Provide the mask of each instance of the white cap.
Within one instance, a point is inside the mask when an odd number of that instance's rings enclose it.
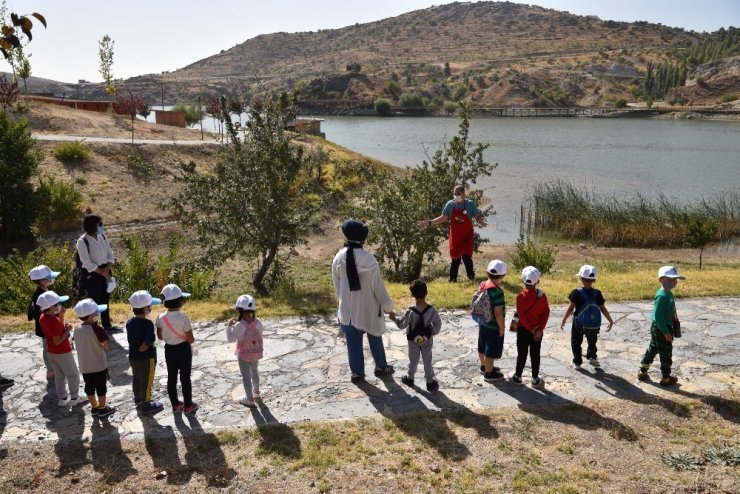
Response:
[[[664,266],[659,269],[658,274],[658,278],[665,277],[675,279],[683,280],[687,279],[683,276],[679,275],[675,267],[673,266]]]
[[[522,281],[527,285],[532,285],[530,286],[536,285],[540,278],[541,274],[537,268],[533,266],[526,266],[522,271]]]
[[[42,311],[44,311],[60,303],[66,302],[69,298],[69,296],[60,296],[53,291],[47,291],[42,294],[38,298],[36,303]]]
[[[174,300],[180,298],[188,298],[192,295],[190,293],[184,292],[175,284],[168,284],[162,288],[161,294],[164,301]]]
[[[129,301],[130,305],[135,309],[139,309],[155,305],[161,304],[161,299],[157,298],[153,298],[147,290],[139,290],[134,293],[130,296]]]
[[[240,309],[254,311],[256,310],[256,303],[255,299],[251,296],[246,294],[238,297],[237,302],[236,300],[235,308]]]
[[[106,311],[109,305],[99,305],[92,299],[88,298],[80,301],[74,306],[74,312],[79,318],[83,318],[96,313],[100,313]]]
[[[591,280],[595,280],[597,275],[597,267],[590,265],[583,265],[580,269],[577,276],[583,279]]]
[[[506,263],[500,260],[496,259],[489,262],[487,269],[487,273],[498,276],[505,275],[507,271],[507,267]]]
[[[54,279],[59,276],[60,272],[55,272],[51,270],[48,266],[44,265],[40,265],[35,267],[28,273],[29,277],[32,281],[38,281],[44,279]]]
[[[112,293],[115,289],[117,285],[115,277],[111,277],[111,279],[107,282],[106,289],[107,293]]]

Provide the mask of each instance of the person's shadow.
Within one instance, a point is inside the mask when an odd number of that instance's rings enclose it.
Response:
[[[91,428],[92,437],[90,445],[90,450],[93,467],[95,471],[102,473],[106,484],[116,484],[137,473],[131,461],[122,449],[120,434],[117,427],[110,424],[106,417],[102,419],[94,418]]]
[[[132,376],[125,372],[131,367],[128,358],[128,349],[123,347],[114,337],[114,335],[109,335],[109,341],[111,348],[106,352],[106,356],[110,378],[110,382],[112,386],[123,386],[132,384]]]
[[[144,440],[146,449],[152,460],[154,466],[157,471],[163,471],[167,472],[167,484],[182,485],[188,483],[191,478],[191,472],[190,468],[182,464],[179,457],[177,439],[172,427],[168,425],[164,426],[157,421],[154,417],[148,416],[142,416],[141,420],[144,430]]]
[[[445,413],[431,413],[419,398],[409,394],[391,378],[383,381],[389,391],[382,390],[373,384],[366,381],[358,383],[358,388],[366,393],[371,404],[379,413],[393,422],[395,426],[407,435],[415,437],[430,447],[436,449],[443,458],[460,461],[472,455],[467,446],[460,442],[457,436],[447,425]],[[440,396],[440,402],[447,397]]]
[[[660,386],[658,382],[650,380],[646,383],[672,393],[688,398],[697,400],[713,408],[713,410],[725,420],[736,424],[740,422],[740,401],[715,395],[703,395],[683,390],[679,383],[669,387]]]
[[[294,433],[292,428],[278,421],[272,414],[267,406],[262,401],[258,401],[258,407],[250,407],[250,411],[255,422],[260,438],[259,450],[273,454],[277,454],[285,458],[295,459],[300,458],[302,453],[300,440]]]
[[[0,390],[0,438],[2,438],[2,435],[7,425],[7,413],[4,409],[3,394]],[[0,448],[0,462],[7,457],[8,453],[7,448]]]
[[[58,477],[71,473],[75,473],[83,466],[89,462],[87,458],[87,449],[82,440],[85,424],[85,410],[79,406],[73,408],[69,411],[58,412],[50,415],[45,415],[47,419],[46,427],[57,434],[57,439],[54,444],[54,451],[59,460]]]
[[[460,403],[456,402],[452,400],[440,390],[436,392],[427,392],[421,391],[424,396],[432,403],[440,409],[440,413],[447,419],[461,427],[475,429],[479,436],[488,439],[494,439],[499,437],[498,432],[491,422],[491,418],[486,415],[474,412]]]
[[[226,487],[236,475],[235,470],[229,467],[226,461],[225,456],[219,444],[219,440],[213,433],[205,433],[195,415],[186,415],[188,425],[183,419],[183,414],[175,414],[174,417],[176,426],[182,435],[186,450],[185,461],[190,470],[202,473],[205,477],[209,487]]]

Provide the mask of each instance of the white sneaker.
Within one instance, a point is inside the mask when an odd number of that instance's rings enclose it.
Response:
[[[601,367],[599,362],[598,359],[595,358],[589,359],[589,364],[595,368],[599,368]]]
[[[571,366],[575,369],[581,369],[581,365],[577,364],[573,362],[571,362]]]
[[[245,397],[239,400],[240,405],[241,404],[250,407],[254,407],[255,405],[255,401],[246,397]]]
[[[60,407],[64,407],[68,406],[71,402],[71,400],[69,396],[68,396],[63,399],[59,399],[58,402],[58,406]]]
[[[70,399],[69,405],[71,406],[75,406],[83,403],[87,401],[87,400],[79,396],[78,396]]]

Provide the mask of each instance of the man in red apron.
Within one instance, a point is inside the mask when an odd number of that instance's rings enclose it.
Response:
[[[474,280],[475,276],[472,258],[474,243],[474,230],[473,219],[481,228],[487,225],[473,201],[465,197],[465,191],[463,185],[456,185],[453,191],[453,200],[448,201],[444,207],[441,215],[436,218],[424,220],[418,223],[419,228],[442,224],[446,221],[450,221],[449,234],[449,246],[451,260],[449,278],[450,282],[456,283],[461,259],[465,266],[468,279]]]

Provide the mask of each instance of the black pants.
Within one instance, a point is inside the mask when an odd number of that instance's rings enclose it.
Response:
[[[177,380],[179,372],[184,404],[186,406],[192,405],[192,389],[191,380],[192,352],[190,344],[187,341],[177,345],[165,345],[165,355],[168,373],[167,386],[168,395],[173,407],[179,403],[177,391]]]
[[[583,362],[582,353],[582,344],[584,336],[585,335],[587,342],[587,348],[586,359],[597,359],[597,349],[596,345],[598,337],[598,330],[586,330],[585,332],[581,325],[574,321],[572,325],[571,336],[571,343],[573,355],[573,363],[580,366]]]
[[[110,299],[110,295],[107,291],[107,279],[103,276],[97,273],[90,273],[85,286],[88,297],[93,299],[98,305],[107,305]],[[111,328],[110,315],[110,311],[107,310],[101,313],[101,323],[104,328]]]
[[[531,359],[532,377],[539,377],[541,345],[542,341],[534,341],[534,334],[520,326],[517,332],[517,357],[515,374],[520,377],[524,369],[526,363],[528,352]]]
[[[475,275],[473,263],[471,256],[462,256],[462,258],[453,259],[451,260],[449,276],[449,281],[453,282],[457,282],[459,268],[461,259],[465,266],[467,276],[469,280],[475,280]]]
[[[105,397],[107,392],[107,385],[108,371],[106,368],[105,370],[93,373],[84,373],[82,374],[84,382],[84,391],[87,396],[97,395],[99,397]]]

